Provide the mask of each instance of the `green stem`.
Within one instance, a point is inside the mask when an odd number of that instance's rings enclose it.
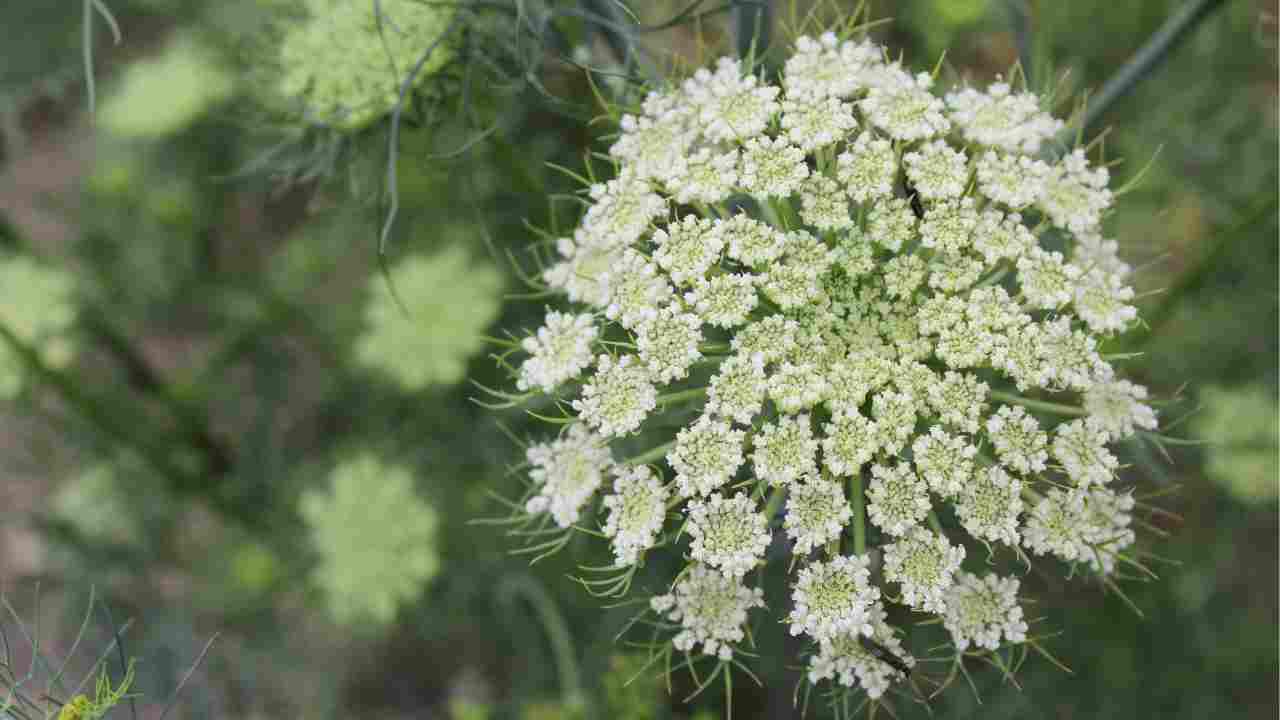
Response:
[[[660,406],[665,406],[703,397],[708,389],[704,387],[696,387],[664,394],[657,397],[656,401]]]
[[[939,519],[934,511],[930,511],[927,520],[930,527],[939,535],[945,537],[945,533]]]
[[[623,464],[628,465],[643,465],[665,457],[667,453],[675,444],[674,440],[666,442],[630,458],[624,461]]]
[[[571,634],[564,619],[558,610],[553,600],[540,583],[531,577],[525,576],[508,582],[508,592],[524,597],[534,609],[549,639],[559,675],[563,702],[570,708],[580,708],[585,700]]]
[[[1068,137],[1059,139],[1069,143],[1071,134],[1086,131],[1118,100],[1126,94],[1141,80],[1152,73],[1182,39],[1215,10],[1224,4],[1226,0],[1191,0],[1165,22],[1129,60],[1110,78],[1090,101],[1077,128],[1068,128],[1062,132]]]
[[[999,400],[1008,404],[1019,405],[1026,408],[1052,414],[1080,417],[1088,415],[1087,411],[1080,407],[1047,401],[1031,399],[1007,391],[993,390],[988,394],[994,400]]]
[[[206,418],[200,410],[179,396],[160,374],[150,364],[124,333],[100,312],[90,309],[85,314],[86,325],[96,334],[117,357],[124,366],[132,385],[139,390],[152,394],[164,404],[178,421],[188,439],[205,457],[207,470],[214,475],[221,475],[230,471],[233,464],[232,451],[215,436]]]
[[[191,493],[200,489],[202,480],[189,474],[172,461],[162,445],[154,444],[135,435],[135,430],[142,430],[145,435],[158,437],[157,433],[142,427],[136,422],[127,422],[112,414],[104,400],[83,390],[82,385],[66,373],[45,364],[38,351],[16,336],[7,326],[0,324],[0,338],[36,375],[59,393],[67,403],[107,436],[122,444],[130,447],[159,473],[169,479],[175,491]]]
[[[850,482],[850,491],[853,514],[852,520],[853,534],[853,551],[855,555],[862,555],[866,553],[865,501],[862,475],[860,471],[853,475]]]
[[[779,209],[774,203],[772,199],[764,196],[755,196],[756,203],[759,207],[764,220],[775,228],[782,231],[787,231],[789,227]]]
[[[765,516],[771,520],[778,512],[782,506],[784,492],[783,488],[780,486],[772,489],[771,493],[765,507]]]

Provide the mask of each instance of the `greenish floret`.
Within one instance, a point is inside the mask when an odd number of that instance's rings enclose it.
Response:
[[[1205,473],[1221,487],[1238,500],[1248,503],[1273,503],[1280,494],[1280,464],[1277,459],[1277,450],[1280,445],[1280,411],[1275,390],[1262,384],[1235,388],[1204,388],[1200,394],[1203,410],[1194,418],[1197,437],[1206,443]]]
[[[78,315],[74,278],[64,271],[41,264],[27,256],[14,255],[0,258],[0,325],[20,343],[35,351],[44,366],[54,369],[64,368],[74,359],[77,345],[71,333]],[[29,375],[26,358],[7,341],[0,341],[0,398],[11,398],[19,394]]]
[[[353,131],[367,126],[391,111],[398,101],[401,84],[425,54],[449,27],[454,11],[451,5],[425,3],[412,0],[380,0],[381,18],[370,0],[309,0],[305,3],[308,13],[304,20],[286,25],[279,49],[280,75],[278,90],[284,97],[300,101],[309,121]],[[434,47],[414,79],[417,86],[448,62],[451,54],[445,41]]]
[[[468,360],[483,348],[483,332],[498,317],[503,279],[492,265],[474,263],[466,249],[459,245],[453,245],[431,256],[411,256],[391,267],[389,281],[378,273],[370,277],[370,298],[365,307],[365,329],[355,343],[355,358],[360,364],[388,375],[407,391],[418,391],[435,384],[454,384],[464,379]]]
[[[121,137],[154,139],[172,135],[187,129],[214,107],[232,96],[236,89],[235,77],[216,53],[190,36],[179,35],[156,57],[136,62],[129,65],[120,84],[103,105],[98,118],[101,127]]]
[[[417,495],[411,473],[404,468],[388,464],[371,455],[361,454],[339,464],[331,473],[329,492],[311,491],[302,496],[300,510],[320,560],[312,575],[316,585],[323,591],[331,615],[342,624],[368,623],[385,624],[393,620],[400,607],[416,599],[422,588],[441,569],[437,548],[438,517],[435,509]]]

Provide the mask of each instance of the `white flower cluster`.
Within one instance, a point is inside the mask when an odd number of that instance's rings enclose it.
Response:
[[[771,538],[767,528],[767,517],[755,509],[755,504],[748,496],[741,494],[728,498],[714,492],[707,500],[692,500],[687,507],[688,519],[687,530],[692,538],[690,555],[694,559],[715,567],[728,576],[741,577],[756,566],[762,558]]]
[[[957,576],[952,598],[943,621],[958,649],[964,650],[973,645],[991,650],[999,648],[1003,642],[1020,643],[1025,641],[1028,625],[1023,619],[1023,611],[1017,602],[1018,580],[990,574],[982,577],[961,571]]]
[[[763,592],[758,588],[747,588],[737,579],[729,577],[701,565],[692,565],[676,584],[673,593],[653,597],[650,604],[653,610],[666,615],[669,619],[681,623],[683,630],[672,639],[675,649],[689,651],[701,644],[703,653],[727,660],[733,658],[733,645],[743,640],[748,611],[764,605]]]
[[[526,510],[531,513],[550,512],[558,526],[567,527],[577,522],[582,508],[590,500],[613,466],[611,454],[603,439],[591,433],[583,425],[575,424],[560,438],[549,443],[530,447],[526,454],[531,469],[529,473],[538,493],[527,501]]]
[[[1025,641],[1017,580],[966,573],[974,543],[1009,561],[1027,550],[1110,573],[1134,538],[1129,493],[1118,488],[1115,442],[1158,426],[1145,389],[1119,377],[1101,345],[1136,321],[1129,271],[1101,230],[1112,201],[1106,169],[1091,166],[1082,149],[1051,162],[1039,153],[1063,127],[1035,96],[1004,82],[937,95],[930,75],[913,75],[873,44],[827,36],[799,39],[776,85],[731,58],[643,101],[610,149],[617,177],[591,188],[589,207],[572,237],[562,239],[543,279],[576,307],[547,313],[546,325],[522,345],[529,354],[516,379],[521,390],[578,393],[560,404],[576,413],[562,438],[529,451],[537,493],[527,509],[573,525],[609,471],[616,477],[602,524],[620,568],[636,565],[659,542],[691,559],[670,593],[652,605],[680,626],[674,647],[729,658],[750,609],[763,603],[748,583],[772,546],[795,568],[789,624],[814,642],[809,677],[858,687],[877,698],[914,663],[887,618],[886,602],[934,615],[944,623],[959,651]],[[607,441],[652,446],[642,464],[614,465]]]
[[[610,513],[602,532],[612,540],[616,562],[620,565],[629,565],[635,563],[640,553],[652,547],[662,527],[666,512],[666,503],[670,493],[651,469],[646,466],[633,466],[617,471],[613,494],[604,497],[603,505]]]
[[[838,635],[833,639],[819,644],[818,651],[811,662],[808,674],[810,681],[816,684],[823,680],[833,680],[847,687],[860,686],[872,700],[877,699],[885,693],[894,681],[902,679],[903,673],[881,654],[888,653],[896,657],[896,662],[908,668],[914,667],[916,660],[905,652],[893,628],[886,621],[886,613],[881,603],[874,603],[870,613],[871,636],[866,639],[860,635],[850,634]]]
[[[829,641],[841,635],[873,635],[871,610],[880,598],[880,591],[870,584],[869,562],[866,556],[837,556],[829,562],[816,561],[800,570],[793,595],[794,608],[789,617],[791,635],[807,634],[819,641]]]

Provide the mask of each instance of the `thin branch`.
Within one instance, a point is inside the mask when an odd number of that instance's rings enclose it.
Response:
[[[175,705],[182,691],[191,677],[201,664],[214,643],[218,637],[218,633],[215,633],[208,641],[192,665],[184,675],[170,699],[166,704],[160,715],[159,720],[163,720]]]
[[[1177,12],[1173,14],[1121,68],[1104,85],[1090,100],[1077,127],[1068,128],[1064,132],[1068,140],[1078,132],[1088,131],[1114,103],[1125,95],[1140,81],[1154,72],[1176,46],[1215,10],[1225,4],[1225,0],[1190,0]]]
[[[461,24],[462,13],[457,13],[445,30],[428,45],[413,67],[406,75],[400,85],[398,100],[393,110],[388,141],[387,188],[390,205],[379,237],[378,252],[380,259],[385,263],[386,245],[399,211],[399,201],[397,167],[399,132],[404,107],[418,75],[434,52]]]

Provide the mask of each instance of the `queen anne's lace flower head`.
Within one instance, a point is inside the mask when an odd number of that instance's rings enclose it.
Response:
[[[854,411],[837,415],[835,421],[824,426],[826,436],[822,441],[824,466],[833,474],[839,476],[847,476],[859,473],[864,465],[871,460],[880,449],[881,445],[880,438],[882,434],[879,425]]]
[[[453,54],[448,43],[439,42],[453,19],[455,7],[419,3],[412,0],[383,0],[379,5],[325,0],[309,0],[300,4],[307,12],[303,19],[289,17],[278,23],[281,34],[278,61],[281,70],[277,90],[281,96],[300,106],[309,121],[353,131],[363,128],[388,113],[400,102],[402,86],[407,80],[420,85],[447,64]]]
[[[556,247],[561,259],[543,272],[543,278],[551,288],[563,291],[572,302],[582,303],[597,308],[606,308],[611,304],[610,287],[608,281],[610,270],[616,267],[626,254],[619,247],[608,245],[579,227],[572,238],[565,237],[557,240]]]
[[[666,183],[674,199],[680,203],[718,203],[728,198],[739,183],[739,171],[740,153],[737,149],[721,152],[703,148],[679,160],[679,170],[672,173]]]
[[[781,138],[753,138],[745,143],[740,166],[739,181],[742,187],[753,194],[765,197],[787,197],[799,190],[805,179],[809,177],[810,171],[806,164],[804,151]]]
[[[1006,155],[988,151],[977,160],[976,175],[979,189],[984,196],[1014,209],[1024,208],[1040,200],[1046,191],[1046,179],[1050,172],[1049,166],[1037,159],[1024,155]]]
[[[824,99],[787,100],[782,105],[781,125],[791,142],[807,153],[831,145],[842,140],[856,125],[851,104],[829,97]]]
[[[883,53],[880,48],[868,42],[858,43],[847,41],[841,42],[834,33],[827,32],[816,40],[806,37],[797,38],[795,52],[786,64],[782,80],[788,98],[822,99],[827,98],[848,98],[871,85],[882,64]]]
[[[589,192],[593,202],[582,219],[581,228],[598,244],[611,247],[626,245],[638,238],[649,226],[652,221],[666,213],[667,204],[648,181],[634,173],[628,171],[609,181],[593,185]]]
[[[687,560],[670,593],[653,599],[653,609],[676,626],[672,647],[745,663],[731,648],[747,637],[747,610],[763,605],[762,593],[745,585],[763,565],[785,559],[793,596],[770,605],[808,644],[809,678],[880,697],[912,667],[913,631],[888,625],[889,613],[943,624],[963,659],[1026,639],[1015,579],[970,573],[1013,572],[1031,555],[1052,555],[1102,575],[1131,560],[1133,503],[1113,443],[1157,428],[1145,389],[1122,379],[1108,341],[1136,322],[1130,269],[1103,231],[1112,200],[1107,170],[1092,165],[1083,148],[1055,158],[1049,142],[1063,128],[1036,96],[1004,82],[939,95],[929,74],[914,75],[872,43],[827,35],[799,39],[777,82],[730,58],[649,96],[622,115],[620,135],[610,149],[617,175],[595,185],[580,225],[559,242],[542,278],[575,308],[549,311],[544,328],[527,341],[517,383],[528,395],[549,394],[570,427],[560,439],[529,452],[535,489],[529,512],[549,511],[560,526],[581,530],[592,513],[610,541],[622,588],[651,554],[671,552]],[[612,471],[613,487],[600,504],[590,502]],[[614,468],[609,444],[629,460]]]
[[[808,224],[822,231],[829,231],[850,228],[856,223],[850,214],[848,200],[840,185],[834,180],[824,175],[816,175],[809,178],[801,190],[801,218]]]

